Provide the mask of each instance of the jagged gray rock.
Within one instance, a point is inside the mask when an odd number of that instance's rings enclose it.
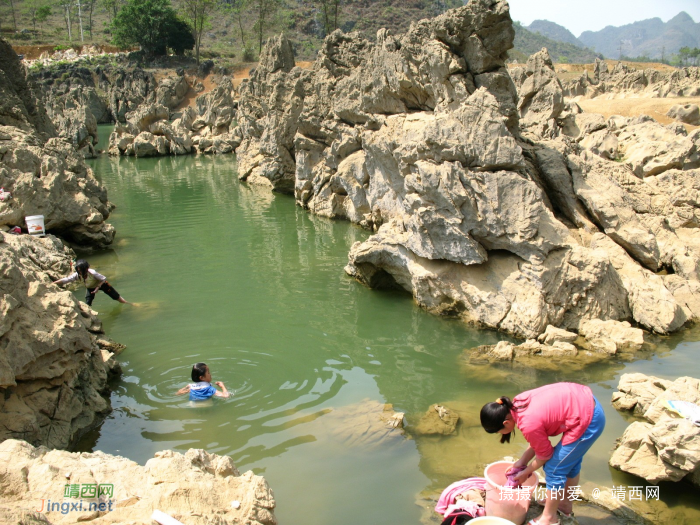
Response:
[[[111,352],[101,350],[97,335],[103,332],[95,312],[83,303],[79,303],[70,292],[60,290],[51,281],[70,272],[70,259],[76,255],[55,237],[36,238],[26,235],[0,234],[0,292],[0,387],[5,393],[0,399],[0,440],[14,438],[55,448],[66,448],[85,432],[93,427],[110,409],[107,387],[107,375],[119,365],[111,361]]]
[[[6,459],[0,467],[0,498],[0,521],[7,523],[38,523],[59,525],[85,522],[151,524],[154,509],[188,525],[209,525],[214,518],[219,525],[246,523],[252,525],[276,525],[274,496],[265,479],[250,471],[240,474],[230,457],[210,454],[201,449],[189,449],[184,455],[169,450],[157,452],[143,467],[128,459],[99,452],[89,453],[73,453],[34,447],[23,441],[10,439],[0,443],[0,457]],[[83,494],[80,500],[70,499],[64,493],[66,484],[104,486],[107,493],[96,497]],[[61,502],[62,509],[36,510],[43,501]],[[71,505],[72,512],[63,512]],[[103,502],[102,511],[96,506]]]
[[[695,104],[688,104],[682,105],[678,104],[671,107],[667,114],[667,116],[684,123],[694,125],[700,125],[700,108]]]
[[[237,129],[239,178],[285,192],[293,191],[297,203],[314,213],[331,218],[348,219],[374,232],[371,238],[352,247],[346,272],[371,287],[397,287],[407,290],[428,310],[530,338],[540,335],[549,325],[578,331],[583,321],[596,319],[634,322],[657,333],[669,333],[698,318],[696,246],[694,231],[696,224],[695,158],[698,138],[675,127],[663,127],[647,121],[584,114],[576,104],[566,100],[546,49],[532,57],[525,69],[514,71],[512,81],[504,66],[514,33],[505,1],[479,0],[430,20],[418,21],[402,36],[379,30],[376,43],[337,30],[326,38],[311,72],[295,68],[289,43],[282,36],[269,42],[259,66],[242,85]],[[631,89],[641,81],[619,68],[610,73],[601,61],[591,82],[598,87],[613,77],[615,86]],[[654,149],[653,141],[674,145],[669,150]],[[693,190],[676,199],[679,185]],[[692,83],[692,71],[675,85]],[[674,271],[672,277],[654,274],[661,269]],[[615,354],[618,346],[612,342],[603,349]]]
[[[235,115],[237,103],[232,96],[232,86],[229,78],[225,77],[219,80],[220,85],[210,92],[196,98],[196,108],[186,107],[174,121],[169,120],[172,115],[168,106],[158,103],[143,103],[134,111],[126,114],[126,124],[117,125],[110,136],[109,147],[110,154],[143,157],[188,154],[192,152],[211,153],[229,153],[241,142],[231,130]],[[167,90],[176,89],[171,86]]]
[[[700,380],[689,377],[681,377],[672,382],[641,374],[622,374],[617,392],[613,394],[613,403],[619,410],[632,410],[634,414],[645,418],[648,422],[634,422],[627,429],[617,444],[609,462],[612,467],[636,475],[656,484],[662,481],[678,481],[684,478],[700,487],[700,427],[672,412],[666,404],[666,400],[677,400],[696,404],[700,402]]]
[[[669,73],[662,73],[653,69],[639,70],[633,69],[620,62],[610,72],[606,62],[597,60],[594,69],[593,79],[586,73],[582,74],[580,78],[562,84],[564,96],[572,97],[594,98],[601,96],[617,97],[634,96],[649,96],[658,98],[673,97],[691,97],[700,95],[700,67],[688,67],[675,70]]]
[[[0,39],[0,131],[0,185],[12,193],[12,200],[0,202],[0,225],[24,226],[24,216],[44,214],[46,230],[80,245],[92,247],[106,247],[114,240],[114,228],[105,222],[113,208],[104,189],[70,143],[56,137],[56,129],[48,120],[43,104],[32,96],[16,54],[4,40]]]

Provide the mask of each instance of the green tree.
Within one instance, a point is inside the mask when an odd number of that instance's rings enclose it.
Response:
[[[316,3],[320,6],[323,17],[324,29],[325,34],[328,35],[338,28],[338,21],[339,9],[341,4],[341,0],[316,0]]]
[[[66,26],[69,41],[72,41],[72,29],[71,12],[72,4],[71,0],[59,0],[58,4],[63,10],[64,19]]]
[[[15,7],[15,1],[13,0],[5,0],[1,3],[9,4],[11,9],[11,13],[13,21],[13,26],[15,31],[17,31],[17,25]]]
[[[112,22],[116,17],[119,11],[124,4],[124,0],[100,0],[107,13],[110,26]]]
[[[223,8],[225,13],[230,14],[239,30],[241,42],[245,55],[248,48],[246,41],[246,35],[244,27],[244,14],[249,4],[249,0],[232,0],[225,4]]]
[[[83,0],[83,4],[89,12],[88,19],[88,30],[90,33],[90,39],[93,40],[93,14],[94,8],[98,0]]]
[[[276,14],[280,4],[280,0],[252,0],[252,5],[257,19],[255,23],[254,28],[257,34],[259,43],[259,52],[261,52],[263,43],[263,37],[267,28],[270,23],[272,18]]]
[[[204,31],[208,26],[209,19],[217,6],[217,0],[180,0],[180,10],[185,20],[190,25],[195,42],[195,54],[197,65],[200,61],[200,53],[201,39]]]
[[[171,24],[168,34],[167,46],[177,55],[183,55],[185,50],[192,50],[195,46],[195,41],[191,27],[184,20],[176,19]]]
[[[40,0],[26,0],[24,8],[24,15],[28,17],[32,24],[34,32],[36,32],[37,14],[41,6]]]
[[[111,25],[114,45],[125,48],[135,45],[139,45],[146,55],[162,55],[166,53],[169,33],[178,18],[169,0],[128,0],[115,17]]]
[[[686,46],[687,47],[680,48],[679,51],[680,62],[682,66],[686,66],[688,62],[688,60],[692,54],[692,52],[691,48]]]
[[[50,5],[43,5],[37,9],[36,16],[36,22],[38,22],[40,26],[40,31],[43,35],[43,23],[52,15],[52,11]]]

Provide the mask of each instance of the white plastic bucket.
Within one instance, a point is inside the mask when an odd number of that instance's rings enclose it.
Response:
[[[27,225],[28,233],[32,235],[43,236],[45,235],[44,222],[44,215],[36,215],[34,216],[27,216],[25,219]]]
[[[491,525],[516,525],[510,521],[503,518],[492,516],[483,516],[470,520],[468,524]]]
[[[485,469],[483,477],[487,480],[485,509],[487,517],[496,517],[503,518],[517,525],[523,524],[529,507],[532,494],[538,485],[539,477],[537,473],[533,472],[520,488],[509,488],[504,486],[507,480],[505,472],[514,464],[510,462],[500,461],[490,464]]]

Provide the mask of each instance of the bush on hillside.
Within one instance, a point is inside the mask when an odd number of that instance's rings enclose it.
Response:
[[[114,19],[111,26],[114,44],[122,48],[127,48],[138,44],[144,53],[149,56],[163,55],[167,54],[167,47],[171,47],[177,54],[183,54],[185,50],[194,48],[194,39],[188,25],[178,18],[169,0],[128,0]]]

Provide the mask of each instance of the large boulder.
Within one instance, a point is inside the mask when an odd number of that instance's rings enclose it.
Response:
[[[262,52],[258,66],[240,86],[240,99],[238,113],[238,124],[241,140],[236,150],[239,179],[266,186],[280,192],[293,193],[295,177],[294,139],[305,93],[304,84],[310,79],[310,73],[295,66],[293,53],[290,42],[282,35],[277,38],[270,39]]]
[[[617,389],[612,398],[612,404],[619,410],[625,410],[632,411],[635,416],[643,416],[653,401],[667,389],[668,389],[672,382],[652,376],[647,376],[640,373],[628,373],[621,376]]]
[[[115,365],[109,352],[101,350],[101,324],[93,310],[76,300],[72,293],[60,290],[52,281],[70,272],[70,261],[74,254],[55,237],[35,238],[25,235],[0,234],[0,388],[0,440],[14,438],[55,448],[67,448],[85,432],[93,428],[110,409],[107,387],[108,374]]]
[[[44,215],[46,229],[77,244],[92,247],[106,247],[114,240],[114,228],[105,222],[113,208],[104,189],[70,143],[57,137],[56,129],[48,120],[43,104],[32,96],[16,54],[6,41],[0,40],[0,186],[12,193],[12,199],[0,202],[0,225],[23,226],[25,217],[31,215]]]
[[[520,115],[520,125],[523,131],[527,130],[538,138],[552,137],[558,134],[556,119],[560,116],[564,108],[564,99],[562,87],[553,66],[552,60],[546,48],[530,56],[524,69],[511,72],[518,89],[518,108]]]
[[[265,479],[250,471],[240,474],[230,457],[210,454],[200,449],[191,449],[182,454],[167,450],[159,452],[143,466],[125,458],[101,453],[73,453],[33,447],[26,442],[11,439],[0,443],[0,455],[13,459],[0,465],[0,520],[4,523],[49,523],[57,525],[96,521],[107,524],[128,523],[142,525],[152,524],[155,510],[188,525],[208,525],[214,520],[221,525],[245,523],[252,525],[276,525],[274,513],[275,503],[273,494]],[[44,510],[36,509],[43,504]]]
[[[621,322],[613,320],[604,321],[596,319],[582,321],[579,328],[579,334],[584,337],[591,346],[605,348],[612,347],[612,354],[625,350],[637,350],[641,348],[644,343],[643,332],[641,329],[632,327],[629,322]]]
[[[105,222],[114,207],[107,198],[105,189],[94,176],[91,169],[86,166],[82,158],[68,142],[55,137],[43,142],[33,133],[28,134],[17,128],[0,126],[0,149],[4,154],[0,162],[0,185],[12,193],[12,199],[0,203],[0,224],[24,226],[24,218],[29,215],[44,215],[45,229],[78,245],[100,247],[106,247],[113,241],[115,233],[114,228]]]
[[[610,460],[610,466],[641,477],[654,484],[664,481],[678,481],[684,478],[700,487],[700,427],[689,420],[681,418],[669,408],[667,401],[674,400],[696,404],[700,403],[700,380],[688,377],[682,377],[672,382],[638,374],[623,374],[617,392],[613,394],[613,405],[620,410],[629,410],[649,422],[636,421],[628,427],[616,446]]]
[[[671,107],[667,113],[667,116],[684,123],[697,126],[700,125],[700,108],[695,104],[688,104],[682,105],[678,104]]]

